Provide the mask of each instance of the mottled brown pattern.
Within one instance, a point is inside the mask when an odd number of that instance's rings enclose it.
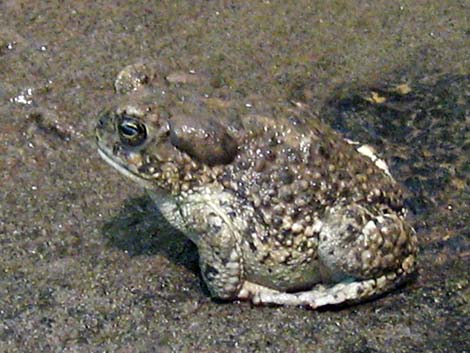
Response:
[[[283,304],[304,304],[314,307],[346,301],[353,301],[379,294],[396,286],[413,270],[417,245],[414,231],[406,222],[402,191],[383,164],[378,163],[375,154],[365,155],[358,145],[346,140],[315,117],[302,104],[286,104],[270,109],[263,106],[247,107],[232,101],[200,94],[197,89],[200,80],[181,79],[181,73],[167,81],[159,80],[149,88],[145,87],[143,78],[152,76],[139,72],[147,66],[140,64],[125,69],[118,77],[119,87],[136,87],[132,93],[119,97],[119,103],[102,114],[97,127],[98,146],[104,158],[127,175],[141,182],[149,189],[159,190],[157,200],[170,222],[185,232],[198,246],[203,276],[213,296],[227,299],[251,297],[253,301]],[[329,289],[316,288],[315,283],[338,283]]]

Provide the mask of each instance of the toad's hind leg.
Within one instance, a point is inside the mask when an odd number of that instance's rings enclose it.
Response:
[[[282,292],[259,285],[251,282],[245,281],[239,293],[239,299],[250,299],[255,304],[295,305],[304,306],[314,309],[326,305],[333,305],[349,303],[357,303],[371,298],[394,288],[407,277],[395,273],[391,273],[378,278],[360,281],[344,282],[329,286],[317,285],[310,290],[306,291],[291,293]]]
[[[377,296],[394,288],[404,281],[413,270],[416,252],[416,238],[413,229],[394,213],[384,213],[379,216],[375,216],[363,206],[357,205],[343,205],[330,209],[325,216],[325,221],[320,232],[320,240],[318,248],[318,254],[324,283],[314,286],[311,290],[293,293],[284,293],[248,282],[244,283],[239,295],[240,298],[251,298],[254,303],[268,303],[284,305],[304,305],[314,308],[326,305],[359,302]]]
[[[318,249],[318,256],[324,270],[324,280],[339,283],[326,290],[327,294],[321,300],[328,301],[361,301],[379,295],[394,288],[404,281],[415,268],[415,259],[417,251],[417,241],[415,231],[395,211],[385,208],[381,210],[371,209],[367,205],[354,204],[350,205],[338,205],[329,209],[325,217],[325,221],[320,232],[320,239]]]
[[[325,220],[320,232],[318,250],[319,259],[325,270],[324,279],[337,282],[349,279],[356,280],[365,280],[380,277],[387,274],[394,273],[400,274],[413,272],[414,266],[414,261],[417,249],[416,233],[401,217],[391,210],[378,211],[374,209],[369,209],[367,205],[353,204],[351,205],[338,205],[329,209],[325,216]]]

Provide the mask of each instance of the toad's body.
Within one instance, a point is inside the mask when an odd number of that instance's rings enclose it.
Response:
[[[225,299],[250,298],[256,303],[268,303],[306,305],[314,308],[323,305],[357,301],[375,296],[395,287],[414,269],[416,242],[414,231],[405,221],[402,193],[383,162],[375,157],[370,149],[352,144],[313,117],[305,119],[306,112],[294,107],[281,107],[275,112],[249,112],[238,110],[228,102],[213,98],[200,98],[184,89],[184,84],[161,83],[152,91],[142,88],[122,98],[122,102],[101,116],[97,129],[98,147],[103,158],[123,173],[144,185],[155,198],[162,212],[173,225],[183,231],[198,246],[202,276],[213,296]]]

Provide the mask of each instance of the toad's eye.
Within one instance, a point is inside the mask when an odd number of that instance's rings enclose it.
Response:
[[[146,140],[147,136],[147,130],[144,124],[131,117],[127,116],[123,116],[118,123],[117,127],[121,141],[126,144],[130,146],[138,146],[142,144]]]

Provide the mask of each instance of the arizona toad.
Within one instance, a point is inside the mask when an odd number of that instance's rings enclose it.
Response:
[[[111,165],[146,188],[154,198],[168,221],[187,235],[198,246],[201,273],[213,297],[224,299],[250,299],[255,303],[304,305],[313,308],[325,305],[360,301],[383,293],[396,287],[414,271],[417,246],[415,232],[406,221],[402,191],[389,172],[384,162],[375,156],[371,149],[348,141],[309,113],[302,105],[286,104],[273,107],[240,104],[224,99],[223,95],[198,93],[198,78],[189,74],[167,74],[165,79],[145,74],[145,65],[127,67],[118,77],[116,88],[124,87],[116,105],[101,114],[96,129],[99,154]]]

